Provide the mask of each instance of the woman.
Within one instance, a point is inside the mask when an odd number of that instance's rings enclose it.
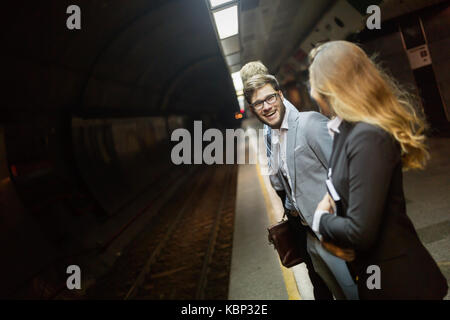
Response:
[[[324,246],[337,246],[343,248],[343,255],[357,284],[361,299],[442,299],[447,293],[447,282],[435,262],[420,241],[412,223],[406,214],[405,200],[402,183],[402,169],[423,168],[428,158],[423,132],[425,124],[418,115],[407,94],[401,91],[368,57],[357,45],[344,41],[333,41],[321,45],[311,53],[310,77],[311,95],[318,103],[322,112],[334,118],[329,124],[330,134],[334,135],[333,150],[329,163],[328,193],[319,204],[315,213],[313,228],[320,233]]]

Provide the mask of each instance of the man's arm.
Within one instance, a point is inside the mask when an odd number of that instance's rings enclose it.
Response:
[[[306,117],[304,123],[305,136],[308,144],[324,167],[327,168],[332,149],[332,139],[328,131],[327,126],[328,118],[317,112],[308,112]]]
[[[295,210],[295,209],[294,205],[290,201],[282,182],[280,180],[279,176],[276,174],[268,176],[272,186],[280,198],[282,202],[284,208],[290,210]]]

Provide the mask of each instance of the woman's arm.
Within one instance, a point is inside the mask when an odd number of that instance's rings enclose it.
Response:
[[[385,208],[385,204],[393,169],[400,157],[396,157],[397,151],[392,139],[379,128],[358,133],[349,143],[346,152],[348,158],[349,204],[345,217],[328,214],[323,215],[320,220],[319,231],[324,240],[346,248],[350,248],[360,251],[368,250],[373,244],[377,236]]]

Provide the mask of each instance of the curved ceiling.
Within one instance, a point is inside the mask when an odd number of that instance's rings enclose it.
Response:
[[[97,1],[69,1],[53,0],[45,4],[9,5],[16,7],[5,11],[14,12],[14,16],[6,14],[3,23],[8,27],[2,30],[4,41],[3,60],[11,81],[7,84],[11,97],[7,106],[11,109],[28,109],[50,110],[68,108],[76,115],[86,117],[135,116],[163,115],[173,113],[189,114],[224,113],[232,114],[239,109],[232,81],[220,50],[205,0],[159,0],[123,1],[119,0]],[[74,4],[81,8],[81,30],[70,30],[66,27],[67,7]]]

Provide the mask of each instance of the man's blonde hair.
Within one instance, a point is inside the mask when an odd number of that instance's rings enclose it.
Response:
[[[268,70],[266,66],[260,61],[251,61],[243,66],[240,71],[240,75],[243,83],[244,84],[251,78],[256,75],[266,75],[268,74]]]

